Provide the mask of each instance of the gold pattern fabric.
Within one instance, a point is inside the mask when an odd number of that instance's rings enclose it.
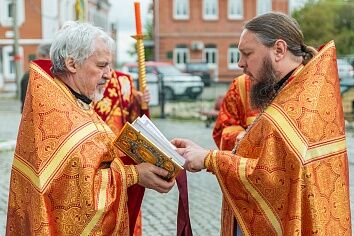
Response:
[[[94,108],[96,112],[109,126],[117,136],[123,127],[126,122],[133,122],[137,117],[142,115],[143,113],[140,105],[136,98],[137,91],[133,85],[133,80],[131,76],[118,71],[114,71],[111,79],[106,85],[103,99],[95,104]]]
[[[336,63],[336,52],[334,43],[330,42],[321,49],[318,55],[313,58],[307,65],[301,66],[294,72],[289,81],[266,110],[255,122],[248,133],[241,141],[235,156],[227,151],[217,151],[210,159],[208,170],[216,174],[222,189],[224,196],[239,224],[244,235],[351,235],[351,222],[349,192],[348,160],[345,139],[345,130]],[[222,235],[229,235],[225,230]]]
[[[254,120],[259,111],[250,107],[250,93],[251,81],[248,75],[242,75],[236,78],[235,78],[225,96],[220,109],[213,131],[213,137],[216,144],[220,150],[232,150],[235,145],[236,139],[240,132],[245,131],[247,128]],[[222,203],[222,213],[221,218],[223,227],[223,231],[228,233],[225,235],[232,235],[234,228],[234,217],[230,207],[224,197]]]
[[[30,66],[30,79],[27,98],[19,129],[11,176],[6,235],[129,235],[129,229],[127,207],[127,188],[137,182],[137,174],[134,166],[125,166],[119,158],[120,152],[111,144],[115,137],[114,133],[99,117],[90,106],[78,101],[61,81],[54,79],[43,69],[33,61]]]
[[[126,122],[132,123],[138,116],[142,116],[144,114],[148,115],[147,110],[141,109],[141,106],[137,99],[137,91],[133,85],[133,79],[130,75],[117,71],[113,71],[112,77],[106,85],[103,98],[102,100],[93,105],[96,112],[106,123],[116,135],[118,135]],[[129,222],[130,228],[134,228],[134,232],[130,231],[134,236],[138,236],[142,235],[141,213],[140,208],[144,193],[144,188],[140,186],[136,185],[128,188],[128,206]],[[124,164],[134,164],[135,162],[128,156],[121,157]]]

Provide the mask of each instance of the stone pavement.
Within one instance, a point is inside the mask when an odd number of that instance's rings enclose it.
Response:
[[[188,184],[189,189],[190,209],[191,222],[194,235],[219,235],[220,223],[221,191],[215,178],[212,174],[204,172],[200,172],[195,174],[188,174],[189,183]],[[7,144],[9,148],[4,148],[3,144],[5,140],[15,140],[20,119],[19,106],[19,102],[12,100],[0,99],[0,190],[0,235],[5,235],[5,230],[8,192],[9,190],[9,182],[13,151],[13,143]],[[143,214],[143,236],[158,235],[175,235],[176,229],[176,214],[178,199],[178,194],[177,187],[174,187],[168,194],[160,194],[147,189],[142,208]],[[153,121],[166,136],[169,139],[173,137],[183,137],[192,139],[201,145],[207,148],[215,148],[211,138],[211,129],[206,127],[201,121],[185,121],[169,119],[154,119]],[[351,172],[354,171],[354,131],[348,132],[348,146]],[[354,173],[350,177],[351,196],[353,196],[354,192]],[[354,199],[351,197],[351,208],[353,212],[354,206]],[[352,218],[352,225],[354,220]]]

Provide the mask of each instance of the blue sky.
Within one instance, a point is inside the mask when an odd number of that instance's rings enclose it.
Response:
[[[119,32],[117,43],[118,47],[118,63],[125,62],[130,62],[135,60],[132,58],[127,54],[128,49],[132,47],[131,45],[136,41],[130,37],[135,34],[135,21],[134,4],[134,0],[110,0],[112,7],[110,14],[110,20],[113,22],[118,24],[118,28]],[[140,0],[142,19],[143,29],[144,27],[144,22],[146,21],[148,8],[152,0]]]

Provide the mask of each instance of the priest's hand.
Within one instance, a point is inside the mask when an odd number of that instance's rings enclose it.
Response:
[[[149,91],[147,87],[144,92],[145,93],[139,92],[141,91],[136,91],[136,92],[135,96],[139,104],[142,104],[144,102],[148,104],[149,104],[149,103],[151,99],[150,91]]]
[[[146,188],[154,189],[155,190],[161,193],[166,193],[170,191],[171,190],[175,183],[175,179],[174,179],[167,181],[162,179],[161,176],[163,176],[163,177],[168,175],[168,171],[153,165],[149,163],[141,163],[136,166],[137,170],[139,174],[139,180],[138,184]]]
[[[204,149],[196,144],[190,140],[186,139],[174,139],[170,142],[177,147],[177,152],[181,155],[186,159],[185,161],[184,168],[189,171],[192,172],[197,172],[203,169],[205,169],[204,161],[209,151],[209,150]]]

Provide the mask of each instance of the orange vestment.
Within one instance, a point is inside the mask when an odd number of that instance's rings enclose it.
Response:
[[[133,85],[133,80],[131,76],[115,70],[111,79],[106,85],[103,99],[95,104],[94,108],[97,113],[108,125],[115,134],[118,135],[126,122],[132,123],[137,117],[147,113],[148,116],[148,110],[142,110],[140,104],[136,98],[137,91]],[[128,189],[128,207],[130,228],[134,228],[134,235],[137,236],[142,235],[142,231],[141,212],[139,212],[144,193],[144,188],[138,185],[134,185]],[[134,164],[133,160],[126,156],[121,158],[125,164]],[[133,234],[132,230],[131,234]]]
[[[221,105],[220,109],[213,131],[213,137],[216,144],[220,150],[231,150],[235,145],[235,141],[237,136],[240,132],[245,130],[254,120],[258,112],[250,107],[250,100],[249,96],[251,81],[247,75],[242,75],[236,78],[235,78],[225,96]]]
[[[222,235],[232,235],[233,218],[235,217],[244,235],[351,235],[351,224],[349,190],[348,160],[346,144],[345,129],[336,62],[336,52],[334,43],[330,42],[321,49],[318,55],[313,58],[307,65],[297,68],[273,101],[255,121],[247,134],[240,142],[235,154],[225,151],[214,151],[205,161],[207,169],[216,175],[221,187],[224,196],[229,206],[229,215],[225,214],[222,220]]]
[[[240,132],[245,131],[250,124],[254,121],[258,113],[258,110],[252,109],[250,105],[250,93],[251,81],[248,75],[242,75],[236,78],[235,78],[225,96],[221,105],[220,109],[213,131],[213,137],[216,144],[220,150],[227,150],[231,151],[235,145],[236,139]],[[225,198],[223,196],[222,205],[222,219],[227,218],[229,219],[232,226],[234,225],[231,215],[230,208]]]
[[[124,165],[119,158],[120,153],[111,143],[116,136],[94,111],[92,107],[76,99],[65,85],[60,80],[51,78],[48,71],[50,61],[33,61],[30,66],[30,79],[28,91],[18,135],[11,176],[6,234],[8,235],[129,235],[129,231],[127,207],[127,188],[139,181],[135,167],[131,165]]]

